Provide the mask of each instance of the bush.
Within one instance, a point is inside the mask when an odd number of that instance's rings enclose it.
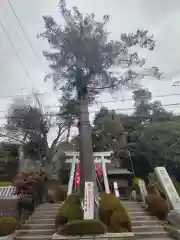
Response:
[[[117,198],[112,194],[100,193],[100,205],[99,209],[100,219],[107,227],[109,232],[121,232],[125,230],[129,232],[132,231],[130,218],[129,218],[128,214],[123,205],[118,198]]]
[[[60,211],[57,217],[58,219],[58,216],[62,216],[60,217],[66,216],[68,219],[68,221],[79,220],[81,220],[83,216],[83,211],[81,210],[81,206],[80,197],[77,193],[69,195],[63,205],[61,206]]]
[[[156,185],[148,185],[147,190],[148,194],[153,194],[160,195],[158,189],[158,185],[154,184]]]
[[[100,193],[100,203],[99,210],[100,220],[106,225],[109,232],[122,232],[132,231],[130,219],[127,212],[122,204],[119,199],[118,199],[113,195],[112,194]],[[56,220],[58,220],[58,216],[62,216],[60,217],[66,216],[68,219],[68,221],[82,220],[83,218],[83,212],[81,208],[80,195],[81,194],[76,193],[72,193],[74,194],[69,195],[62,206]]]
[[[65,203],[70,204],[75,204],[73,203],[80,204],[80,194],[78,193],[73,193],[68,196],[67,197]]]
[[[154,216],[155,216],[161,220],[165,220],[168,214],[168,210],[169,211],[167,202],[159,195],[151,193],[152,194],[148,194],[147,198],[146,196],[146,200],[148,207],[148,211]]]
[[[65,201],[65,200],[67,196],[67,191],[68,189],[66,185],[62,185],[55,187],[55,188],[54,192],[55,190],[55,197],[56,201]]]
[[[75,220],[77,221],[73,221],[66,224],[62,231],[62,235],[91,235],[104,234],[106,231],[106,226],[99,220]]]
[[[16,225],[17,223],[15,218],[9,217],[4,217],[0,218],[0,236],[4,236],[12,234],[16,229]]]

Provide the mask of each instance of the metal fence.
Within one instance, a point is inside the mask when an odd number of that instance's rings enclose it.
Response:
[[[17,198],[17,195],[15,195],[16,189],[14,186],[8,186],[6,187],[0,187],[0,199],[10,199]]]

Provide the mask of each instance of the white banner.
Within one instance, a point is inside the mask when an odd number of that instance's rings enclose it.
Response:
[[[85,182],[85,188],[84,205],[84,219],[94,219],[94,183],[92,182]]]

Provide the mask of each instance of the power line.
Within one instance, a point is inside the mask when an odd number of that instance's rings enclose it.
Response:
[[[17,98],[21,98],[33,95],[34,94],[17,94],[15,95],[0,95],[0,99]],[[96,100],[95,102],[100,103],[106,103],[121,102],[134,101],[134,99],[132,98],[129,98],[125,99],[120,99],[105,101],[100,101]],[[167,97],[180,96],[180,93],[169,93],[171,94],[156,95],[152,96],[152,100],[154,98],[163,98]],[[53,94],[54,92],[58,92],[61,90],[55,90],[52,92],[46,92],[40,93],[36,93],[37,96],[43,96]]]
[[[30,47],[31,48],[33,52],[41,67],[42,67],[42,63],[32,43],[25,29],[22,24],[20,19],[17,14],[10,0],[8,0],[8,3],[12,11],[20,26],[22,31],[23,31],[23,32],[28,43],[29,43]]]
[[[171,108],[173,107],[174,108],[180,107],[180,103],[173,103],[171,104],[167,104],[161,105],[162,107]],[[130,107],[128,108],[121,108],[109,109],[111,110],[118,111],[122,111],[133,110],[136,108],[134,107]],[[46,116],[57,117],[55,116],[60,116],[60,114],[55,112],[53,113],[54,112],[46,114]],[[97,113],[100,111],[98,110],[91,110],[89,111],[90,115],[92,113]],[[46,108],[47,108],[51,109],[55,107],[51,106],[47,106]],[[4,119],[7,117],[0,117],[0,119]],[[5,111],[0,111],[1,112],[8,113]],[[22,117],[18,117],[16,118],[21,118]],[[58,107],[57,105],[56,107]],[[15,118],[17,117],[13,117]]]
[[[15,54],[21,65],[26,75],[30,82],[31,82],[32,86],[34,86],[34,85],[29,73],[24,64],[15,47],[14,46],[14,45],[7,31],[6,30],[6,29],[1,20],[0,18],[0,24],[6,36],[7,37],[10,44],[13,49]]]
[[[1,20],[0,18],[0,24],[6,36],[9,41],[10,44],[13,49],[15,54],[21,65],[24,71],[32,86],[33,93],[32,96],[33,94],[35,98],[37,103],[39,104],[39,100],[37,95],[34,90],[34,84],[29,73],[24,64],[13,43],[7,31],[6,30],[6,29]]]

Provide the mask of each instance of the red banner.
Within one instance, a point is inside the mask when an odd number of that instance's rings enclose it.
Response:
[[[75,176],[75,184],[76,188],[78,188],[80,184],[80,166],[81,165],[77,164]],[[103,174],[102,167],[101,163],[96,163],[95,166],[96,172],[97,170],[97,174],[100,178]]]
[[[100,163],[96,163],[95,166],[97,173],[97,174],[100,178],[103,174],[102,168],[102,164]]]
[[[80,167],[78,163],[77,165],[75,177],[75,184],[76,188],[78,188],[80,183]]]

